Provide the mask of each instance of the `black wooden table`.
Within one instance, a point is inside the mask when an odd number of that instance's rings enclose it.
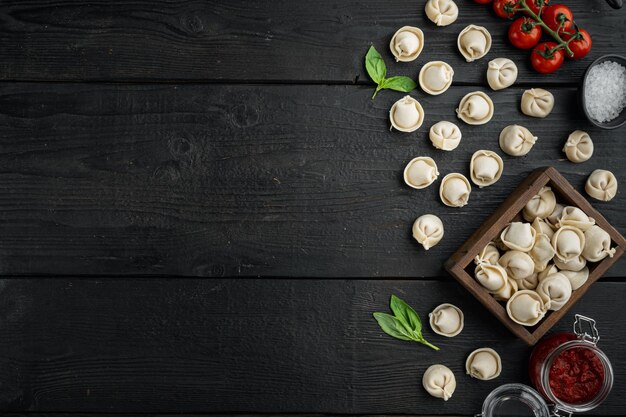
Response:
[[[0,411],[25,415],[166,414],[474,414],[487,394],[502,382],[527,382],[526,361],[530,351],[441,269],[443,262],[533,168],[555,165],[579,190],[592,169],[609,168],[626,183],[624,130],[602,131],[585,122],[577,104],[577,86],[587,65],[595,58],[610,52],[626,54],[626,12],[615,12],[600,0],[568,1],[579,23],[591,32],[595,44],[589,58],[568,64],[552,77],[535,74],[527,63],[527,53],[512,49],[505,40],[507,24],[468,0],[459,0],[460,19],[449,27],[437,28],[423,15],[423,1],[243,0],[61,1],[0,1],[0,272]],[[442,172],[467,172],[471,152],[483,148],[498,150],[497,137],[504,125],[526,124],[540,139],[527,158],[505,158],[505,174],[495,186],[473,190],[469,205],[459,210],[442,206],[435,186],[418,192],[402,184],[402,168],[414,155],[434,155]],[[361,60],[372,42],[384,56],[391,73],[415,76],[423,63],[440,58],[455,67],[455,83],[447,93],[433,98],[415,90],[428,115],[417,135],[389,132],[388,109],[402,94],[383,90],[376,99]],[[595,317],[616,373],[614,392],[594,415],[625,415],[626,370],[624,309],[626,261],[620,261],[556,327],[569,330],[575,312]],[[491,94],[497,110],[491,123],[477,127],[463,125],[463,141],[455,152],[437,152],[426,139],[429,126],[437,120],[452,119],[460,98],[470,90],[487,89],[484,76],[488,60],[501,56],[516,60],[520,73],[516,86]],[[443,349],[437,352],[385,336],[370,315],[386,308],[392,292],[404,298],[424,316],[440,302],[453,302],[466,312],[466,328],[457,338],[443,340],[427,328],[424,335]],[[416,63],[394,64],[387,45],[395,29],[408,24],[423,28],[427,45]],[[502,355],[505,370],[498,379],[484,383],[464,376],[464,361],[471,349],[492,346]],[[495,40],[487,58],[467,64],[455,49],[457,33],[468,23],[485,25]],[[446,403],[428,396],[421,387],[421,373],[432,363],[446,363],[460,382],[454,397]],[[410,227],[417,214],[437,213],[446,225],[446,238],[427,253],[411,238]],[[532,87],[546,87],[557,97],[554,112],[546,120],[529,119],[517,109],[522,90]],[[559,151],[570,130],[588,130],[597,146],[592,160],[580,165],[569,163]],[[622,233],[626,231],[624,192],[609,203],[593,203]]]

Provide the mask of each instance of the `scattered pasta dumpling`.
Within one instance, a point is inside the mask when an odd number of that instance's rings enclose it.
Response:
[[[429,137],[434,147],[441,150],[450,151],[456,149],[460,143],[462,136],[461,132],[458,126],[448,121],[441,121],[431,126],[429,133]]]
[[[510,249],[523,252],[529,252],[532,248],[535,242],[536,232],[529,223],[517,222],[511,222],[501,233],[500,238],[503,244]]]
[[[568,261],[563,261],[556,257],[553,259],[556,267],[562,271],[570,271],[577,272],[581,270],[586,267],[586,259],[581,255],[580,255]]]
[[[490,34],[487,29],[481,26],[469,25],[460,32],[457,41],[457,45],[460,52],[463,55],[467,62],[471,62],[485,56],[490,50],[492,39]]]
[[[479,348],[470,353],[466,361],[466,373],[472,377],[481,380],[492,380],[499,376],[502,368],[501,359],[498,353],[494,350],[490,348]]]
[[[468,202],[471,191],[471,186],[466,177],[459,173],[452,173],[445,176],[442,180],[440,187],[439,193],[441,201],[447,206],[452,207],[461,207],[467,204]]]
[[[447,337],[453,337],[459,334],[462,330],[464,326],[464,313],[457,307],[447,302],[436,307],[429,315],[429,322],[432,329],[437,334]]]
[[[422,189],[432,184],[437,178],[439,174],[437,166],[434,160],[429,157],[421,156],[413,159],[406,165],[404,172],[404,179],[406,184],[415,189]]]
[[[485,150],[478,150],[473,155],[470,162],[470,177],[472,181],[481,188],[489,186],[493,184],[499,180],[502,174],[504,165],[500,156],[493,151]]]
[[[422,50],[424,45],[424,37],[423,33],[419,28],[410,26],[405,26],[396,31],[390,42],[390,50],[395,57],[396,61],[407,62],[413,61],[418,57]]]
[[[500,254],[496,246],[493,242],[489,242],[477,256],[475,257],[474,262],[478,265],[482,263],[487,263],[492,265],[496,265],[500,256]]]
[[[518,281],[518,286],[522,280],[531,278],[534,273],[534,262],[530,256],[527,253],[515,250],[509,250],[501,256],[498,262],[506,271],[509,277]],[[529,286],[526,285],[522,282],[521,288],[525,288]]]
[[[419,73],[418,80],[421,87],[426,93],[433,95],[439,95],[446,91],[452,83],[454,72],[450,65],[442,61],[432,61],[425,64],[421,69]]]
[[[585,185],[585,191],[593,198],[603,201],[610,201],[617,193],[618,185],[617,180],[612,172],[600,169],[596,169],[589,176]]]
[[[572,226],[562,226],[556,231],[552,238],[552,245],[554,249],[556,258],[561,261],[568,262],[578,258],[582,253],[585,243],[585,236],[581,230]]]
[[[500,90],[511,86],[516,81],[518,73],[517,67],[513,61],[507,58],[496,58],[488,63],[487,80],[490,87],[494,90]]]
[[[535,264],[534,272],[540,272],[546,269],[549,263],[553,258],[555,254],[554,249],[551,244],[551,239],[547,235],[542,233],[538,233],[535,238],[534,244],[529,254],[533,260]]]
[[[440,242],[444,235],[444,229],[443,224],[439,217],[432,214],[426,214],[417,218],[414,223],[412,229],[413,237],[427,250],[436,245]]]
[[[554,210],[556,206],[556,196],[550,187],[544,186],[540,190],[536,195],[531,198],[525,206],[522,213],[525,220],[532,221],[537,218],[543,219],[550,215]]]
[[[466,94],[461,100],[458,108],[456,111],[458,117],[466,123],[472,125],[481,125],[490,121],[493,116],[494,110],[494,105],[490,97],[482,91],[476,91]]]
[[[588,279],[589,275],[589,271],[588,267],[584,267],[581,271],[571,271],[563,270],[559,272],[567,277],[571,284],[572,290],[576,290],[580,288]]]
[[[422,381],[424,387],[430,395],[437,398],[441,398],[445,401],[451,398],[456,388],[456,380],[454,375],[448,367],[440,364],[436,364],[429,367],[424,373]]]
[[[595,220],[582,211],[580,208],[572,206],[565,206],[562,210],[560,215],[556,223],[558,227],[567,226],[572,226],[577,228],[584,232],[590,228],[595,224]]]
[[[412,132],[418,129],[422,125],[424,118],[424,111],[420,103],[415,99],[408,95],[393,104],[389,113],[390,121],[393,128],[403,132]]]
[[[584,162],[590,159],[594,150],[594,145],[588,133],[580,130],[576,130],[570,134],[564,146],[563,151],[571,162],[578,163]]]
[[[529,290],[520,290],[512,295],[512,296],[507,303],[506,308],[509,317],[515,322],[521,325],[528,326],[532,326],[538,323],[545,315],[547,309],[541,297],[535,291]]]
[[[594,225],[584,232],[585,240],[584,248],[581,255],[589,262],[598,262],[607,257],[613,257],[617,249],[611,247],[611,238],[607,231],[596,225]]]
[[[452,0],[427,0],[425,7],[425,13],[430,20],[438,26],[446,26],[456,21],[459,11],[456,3]]]
[[[519,125],[509,125],[502,130],[499,136],[499,143],[502,150],[509,155],[514,156],[524,156],[530,151],[537,140],[537,137],[533,135],[527,128]]]
[[[540,118],[544,118],[550,114],[554,106],[554,96],[549,91],[539,88],[535,88],[524,91],[521,100],[521,111],[528,116]]]
[[[571,283],[567,277],[561,273],[555,273],[542,280],[537,286],[536,291],[542,299],[549,310],[557,311],[561,309],[570,298],[572,293]]]

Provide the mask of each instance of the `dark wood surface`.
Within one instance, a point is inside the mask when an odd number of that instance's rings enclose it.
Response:
[[[375,414],[474,415],[490,390],[505,382],[526,382],[527,348],[442,270],[443,263],[535,167],[554,166],[580,191],[593,168],[610,168],[623,184],[626,159],[622,131],[600,131],[585,121],[577,105],[577,85],[590,60],[607,53],[626,54],[625,11],[615,12],[600,0],[571,0],[577,22],[590,31],[595,42],[590,56],[547,77],[534,74],[527,63],[527,53],[514,50],[503,40],[507,25],[482,6],[459,0],[460,20],[448,28],[436,28],[423,15],[423,3],[394,0],[350,1],[111,1],[0,1],[0,264],[0,382],[0,412],[34,416],[277,414],[286,415]],[[488,189],[473,189],[469,205],[461,209],[446,208],[437,199],[437,184],[419,192],[403,185],[402,168],[414,155],[435,157],[442,175],[455,171],[467,174],[471,154],[478,149],[497,150],[499,130],[513,122],[525,125],[540,138],[527,158],[506,157],[503,178]],[[381,51],[392,73],[415,76],[423,63],[440,58],[455,67],[455,82],[449,91],[435,98],[413,91],[426,110],[426,121],[416,134],[389,132],[388,109],[403,94],[385,91],[370,101],[373,89],[361,62],[371,43]],[[574,312],[597,318],[602,342],[617,374],[614,392],[593,415],[626,415],[620,393],[626,392],[625,331],[621,303],[626,296],[625,261],[619,261],[556,326],[569,330]],[[426,329],[427,338],[443,347],[440,352],[392,339],[379,330],[370,313],[385,310],[391,293],[405,297],[424,316],[440,302],[453,302],[464,309],[468,322],[460,337],[445,340]],[[464,136],[459,149],[449,153],[435,150],[426,138],[429,127],[440,119],[456,120],[454,110],[465,92],[486,90],[497,106],[493,121],[481,127],[459,123]],[[408,23],[424,29],[427,45],[417,62],[394,64],[386,44],[395,30]],[[457,33],[469,22],[486,26],[495,37],[487,59],[464,64],[455,47]],[[504,357],[504,373],[496,381],[480,382],[463,375],[465,355],[481,346],[492,346]],[[421,372],[436,361],[452,367],[460,383],[453,398],[446,403],[427,396],[420,385]],[[518,85],[502,92],[490,92],[483,79],[488,60],[500,55],[517,60],[520,72]],[[428,211],[441,216],[447,231],[442,243],[426,252],[411,239],[410,228],[415,217]],[[518,110],[523,89],[545,85],[556,97],[555,111],[545,120],[529,119]],[[577,166],[566,161],[560,150],[569,131],[587,129],[597,146],[592,160]],[[591,202],[621,232],[626,231],[624,192],[609,203]]]

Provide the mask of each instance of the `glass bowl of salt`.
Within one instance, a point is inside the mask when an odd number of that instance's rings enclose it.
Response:
[[[626,74],[626,58],[619,55],[605,55],[592,62],[585,73],[580,90],[581,103],[583,111],[587,119],[594,125],[604,129],[614,129],[626,124]]]

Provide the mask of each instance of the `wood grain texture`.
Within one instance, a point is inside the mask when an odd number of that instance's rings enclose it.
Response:
[[[435,409],[442,414],[467,415],[478,411],[487,393],[505,382],[528,382],[525,365],[531,349],[517,339],[456,282],[441,283],[436,281],[164,279],[15,279],[0,280],[0,410],[18,412],[112,412],[119,413],[286,412],[379,414],[431,414]],[[619,394],[626,390],[625,326],[614,319],[626,294],[626,284],[598,282],[555,329],[571,330],[574,312],[595,317],[602,338],[600,346],[612,361],[616,374],[613,394],[593,414],[625,415],[626,406]],[[425,338],[442,348],[437,352],[420,345],[393,339],[381,332],[371,314],[375,311],[387,311],[390,294],[397,294],[416,308],[423,318],[439,303],[450,301],[465,311],[466,325],[460,336],[450,339],[435,335],[428,327],[424,331]],[[503,374],[494,381],[475,381],[464,374],[464,361],[473,348],[491,346],[503,356]],[[459,383],[453,398],[448,403],[431,397],[421,388],[421,373],[432,363],[442,363],[454,370]]]
[[[414,277],[442,276],[442,264],[535,167],[555,165],[580,192],[588,174],[595,168],[617,168],[626,164],[622,141],[614,132],[601,131],[578,119],[575,89],[555,88],[556,106],[549,119],[529,119],[517,110],[522,88],[491,94],[496,106],[495,118],[485,126],[460,125],[464,137],[459,148],[451,153],[434,149],[427,138],[428,127],[442,119],[455,120],[454,108],[471,87],[453,88],[440,97],[419,97],[427,112],[425,123],[416,134],[389,132],[388,109],[401,94],[383,91],[375,101],[370,101],[371,88],[340,86],[198,86],[194,85],[152,86],[6,84],[0,92],[0,274],[164,274],[194,276]],[[526,158],[504,157],[505,167],[502,179],[490,188],[474,188],[466,208],[445,207],[438,199],[439,181],[425,190],[412,190],[402,181],[402,169],[416,155],[434,156],[442,175],[456,171],[467,175],[471,154],[478,149],[499,150],[497,138],[502,127],[515,122],[527,125],[540,139]],[[411,238],[411,226],[416,216],[432,212],[442,217],[447,234],[439,245],[427,252]],[[573,128],[587,129],[597,145],[592,160],[576,165],[564,160],[560,148]],[[611,202],[592,202],[620,232],[626,229],[623,192]],[[616,267],[608,276],[623,276]],[[619,182],[625,181],[618,169],[614,169]]]
[[[136,2],[101,0],[82,2],[27,0],[8,0],[0,3],[0,80],[46,80],[155,81],[174,80],[213,81],[217,80],[260,81],[329,82],[347,83],[368,80],[361,60],[372,42],[383,54],[392,74],[404,74],[416,77],[421,65],[430,60],[445,60],[455,68],[455,81],[484,84],[488,60],[505,55],[519,63],[519,80],[526,82],[578,82],[584,70],[594,58],[610,53],[626,54],[626,33],[618,29],[624,25],[623,14],[612,10],[603,0],[568,0],[578,23],[589,31],[593,38],[593,48],[589,57],[579,62],[569,62],[556,75],[544,76],[532,72],[528,60],[528,52],[514,49],[506,40],[507,22],[496,17],[488,8],[465,0],[457,2],[460,9],[459,20],[448,27],[438,28],[425,17],[422,2],[394,0],[368,0],[358,1],[322,0],[318,1],[266,0],[251,3],[245,0],[217,1],[194,0],[180,1],[159,0]],[[405,25],[419,26],[425,32],[426,46],[417,61],[407,64],[394,64],[388,46],[390,38],[397,29]],[[471,64],[465,63],[456,47],[457,34],[468,24],[482,24],[493,34],[493,45],[488,57]]]

